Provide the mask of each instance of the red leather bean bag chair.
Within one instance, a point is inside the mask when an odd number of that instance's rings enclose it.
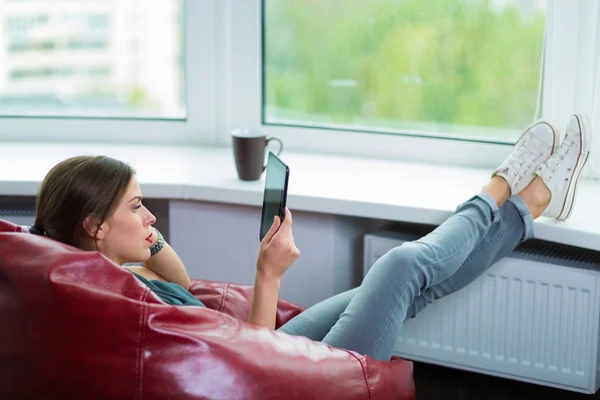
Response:
[[[19,226],[0,220],[0,399],[303,399],[413,399],[415,395],[411,362],[398,359],[383,363],[354,352],[333,348],[324,344],[247,324],[252,287],[196,280],[190,290],[209,308],[169,306],[165,304],[134,276],[96,252],[85,252],[44,237],[29,234]],[[278,325],[301,312],[301,308],[285,301],[279,301],[277,321]]]

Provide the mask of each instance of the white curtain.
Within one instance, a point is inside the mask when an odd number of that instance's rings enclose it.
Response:
[[[564,133],[569,116],[575,111],[582,111],[587,117],[587,122],[593,133],[592,156],[584,175],[590,177],[600,178],[600,134],[596,134],[600,129],[600,2],[596,0],[548,0],[548,9],[546,26],[545,58],[541,102],[541,116],[551,122]]]

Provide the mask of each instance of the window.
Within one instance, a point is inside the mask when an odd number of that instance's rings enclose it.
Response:
[[[267,125],[283,125],[407,134],[509,143],[514,141],[522,131],[539,113],[542,56],[547,0],[382,0],[378,1],[360,0],[263,0],[263,123]]]
[[[598,130],[600,87],[600,1],[569,2],[558,0],[352,0],[300,1],[268,0],[234,3],[230,0],[226,9],[224,76],[227,110],[220,139],[223,144],[231,143],[227,133],[238,127],[258,128],[282,140],[287,150],[385,158],[426,163],[459,165],[489,169],[495,167],[507,156],[522,129],[539,117],[549,120],[563,131],[570,115],[575,110],[586,112],[591,126]],[[599,159],[588,165],[600,165],[600,140],[595,140],[592,155]],[[415,30],[411,37],[398,39],[392,32],[406,33],[409,28]],[[438,46],[436,56],[426,57],[434,44]],[[600,176],[593,167],[588,175]],[[390,67],[393,63],[400,64],[401,69]],[[511,30],[519,31],[512,37]]]
[[[597,125],[596,100],[600,98],[600,1],[527,0],[153,0],[150,7],[146,0],[0,0],[0,140],[110,141],[115,142],[231,144],[230,131],[236,128],[257,128],[283,140],[286,150],[388,158],[412,161],[492,168],[501,162],[524,127],[540,115],[563,129],[572,110],[584,111],[593,125]],[[595,140],[592,155],[600,156],[600,140]]]
[[[134,118],[182,120],[186,118],[184,70],[183,0],[155,0],[150,7],[145,1],[129,0],[125,1],[99,0],[80,2],[69,0],[9,2],[0,0],[0,26],[4,27],[0,34],[0,116]],[[132,15],[138,22],[133,30],[128,26]]]

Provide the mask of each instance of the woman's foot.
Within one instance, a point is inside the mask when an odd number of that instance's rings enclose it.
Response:
[[[509,195],[519,193],[533,180],[535,171],[553,154],[559,143],[559,132],[549,123],[544,121],[540,121],[527,128],[516,143],[514,149],[499,167],[493,172],[492,177],[500,176],[507,182],[511,192]]]
[[[563,220],[569,217],[573,208],[578,181],[581,172],[589,156],[591,136],[586,123],[585,118],[582,114],[576,113],[570,117],[565,136],[561,144],[555,152],[535,171],[535,175],[539,176],[550,192],[551,198],[542,215]]]

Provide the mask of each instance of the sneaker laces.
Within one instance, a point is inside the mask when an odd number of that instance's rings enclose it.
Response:
[[[556,167],[557,169],[560,165],[560,164],[575,146],[576,144],[574,140],[569,140],[568,143],[565,141],[557,150],[551,157],[548,161],[540,166],[540,175],[545,176],[550,169],[553,175],[556,171]],[[567,168],[567,171],[571,172],[572,168]]]
[[[523,166],[527,160],[533,158],[537,158],[534,151],[530,149],[527,145],[530,142],[524,142],[514,150],[512,155],[508,158],[507,163],[509,170],[512,170],[515,175],[524,175]],[[527,166],[531,168],[531,165]]]

